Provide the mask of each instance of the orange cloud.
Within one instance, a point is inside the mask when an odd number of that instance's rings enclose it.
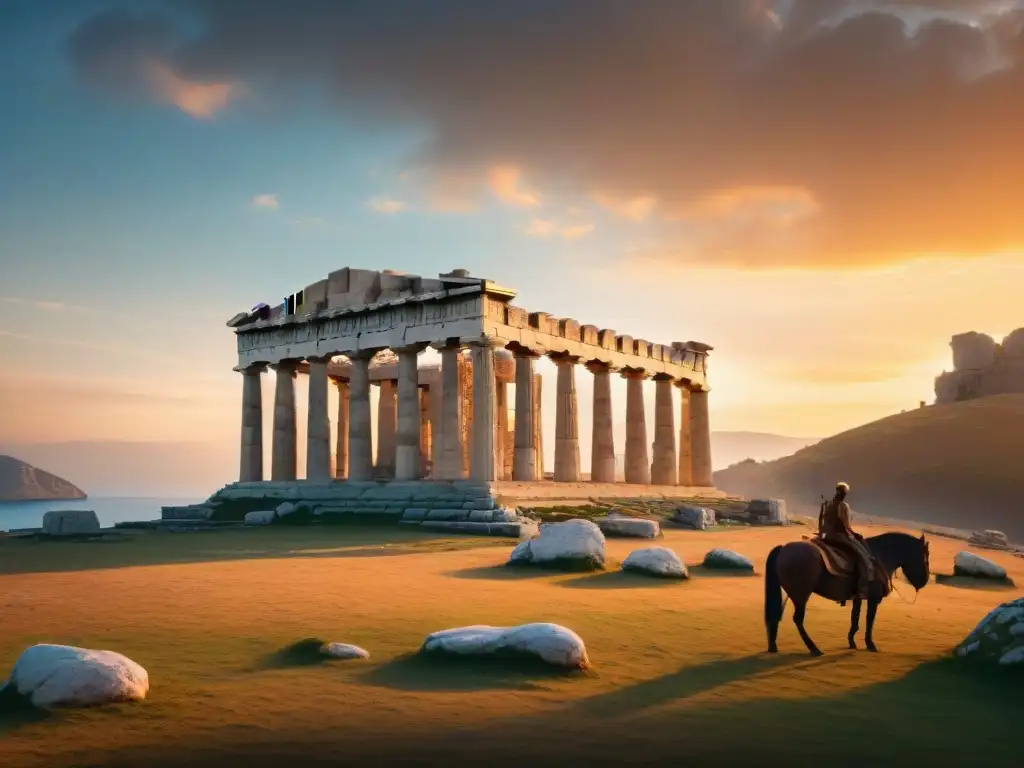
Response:
[[[206,83],[188,80],[179,76],[165,64],[155,61],[150,64],[148,73],[150,82],[158,98],[177,107],[188,115],[198,119],[210,119],[217,113],[226,109],[230,101],[242,92],[241,85],[230,82],[218,82]]]
[[[389,215],[395,214],[406,209],[406,203],[400,200],[389,198],[374,198],[368,202],[368,206],[373,210],[378,213]]]
[[[488,175],[488,180],[491,189],[499,199],[513,205],[525,207],[534,207],[540,205],[540,197],[536,192],[520,188],[522,173],[521,169],[514,166],[500,165],[490,168]]]
[[[561,225],[552,220],[537,218],[533,218],[526,227],[525,234],[534,237],[548,237],[556,234],[567,240],[576,240],[591,234],[595,228],[593,224],[588,222],[582,222],[571,224]]]
[[[595,192],[592,196],[595,202],[616,215],[638,222],[646,220],[657,206],[657,199],[650,195],[643,195],[632,197],[624,197],[611,195],[603,192]]]

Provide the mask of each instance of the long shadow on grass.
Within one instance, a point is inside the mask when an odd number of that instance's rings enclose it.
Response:
[[[306,638],[286,646],[266,656],[257,664],[256,669],[282,669],[299,667],[318,666],[331,661],[330,657],[324,655],[319,651],[326,641],[318,638]]]
[[[718,687],[770,671],[798,667],[802,668],[825,666],[837,662],[847,654],[842,654],[810,659],[806,653],[776,655],[762,654],[712,661],[684,667],[677,671],[660,677],[591,697],[575,703],[572,707],[593,715],[616,715],[639,711],[671,702],[681,700]]]
[[[935,574],[935,583],[960,589],[988,591],[998,591],[1015,590],[1016,586],[1013,580],[1008,577],[1003,580],[998,580],[975,578],[950,574]]]
[[[21,727],[45,720],[50,716],[48,712],[33,707],[27,697],[21,695],[11,686],[0,688],[0,736],[15,731]]]
[[[632,573],[628,571],[613,571],[609,572],[599,572],[559,582],[558,586],[582,589],[627,589],[678,586],[683,583],[686,579],[668,578]]]
[[[692,578],[704,579],[709,578],[751,578],[759,575],[754,571],[711,567],[700,564],[687,567]]]
[[[544,689],[538,682],[577,676],[586,676],[585,672],[565,671],[541,661],[534,656],[518,654],[498,654],[486,657],[461,656],[441,653],[411,653],[376,667],[357,679],[364,684],[396,690],[417,691],[467,691],[496,689],[525,691]]]
[[[485,580],[521,580],[548,577],[566,572],[555,569],[547,569],[532,565],[512,566],[503,564],[499,565],[484,566],[462,569],[446,572],[443,575],[458,579]]]

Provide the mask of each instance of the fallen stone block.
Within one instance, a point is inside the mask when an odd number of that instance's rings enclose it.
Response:
[[[605,568],[605,538],[599,527],[589,520],[574,519],[540,526],[538,536],[523,542],[513,550],[507,565],[530,564],[566,570],[596,570]]]
[[[1003,567],[988,559],[974,553],[965,550],[958,553],[954,559],[954,575],[1001,581],[1005,581],[1007,577],[1006,571]]]
[[[605,536],[628,538],[657,538],[661,536],[660,526],[657,521],[630,517],[616,513],[612,513],[606,517],[596,518],[594,521]]]
[[[403,522],[408,521],[421,521],[425,520],[428,514],[428,510],[424,508],[408,508],[403,512],[402,517]]]
[[[678,524],[694,530],[705,530],[712,527],[716,524],[716,515],[714,510],[708,508],[688,505],[677,507],[672,516],[671,520]]]
[[[54,536],[95,534],[100,532],[100,523],[94,510],[51,510],[44,514],[42,524],[42,533]]]
[[[711,569],[736,570],[754,572],[754,563],[741,554],[728,549],[716,548],[707,553],[703,561],[703,567]]]
[[[547,623],[534,623],[511,627],[496,627],[485,625],[476,625],[439,631],[428,636],[419,651],[424,654],[438,653],[459,656],[481,656],[526,655],[535,657],[549,664],[570,669],[587,669],[590,663],[583,640],[573,631],[563,626]]]
[[[262,510],[260,511],[251,511],[245,514],[243,522],[247,525],[270,525],[274,520],[276,514],[274,510]]]
[[[469,515],[468,510],[451,508],[443,509],[431,509],[427,514],[426,519],[433,521],[463,521],[467,519]]]

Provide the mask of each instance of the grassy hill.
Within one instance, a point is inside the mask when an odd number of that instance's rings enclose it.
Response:
[[[830,495],[837,480],[852,484],[851,505],[856,512],[962,528],[1002,530],[1017,541],[1024,539],[1024,395],[1016,394],[988,397],[961,403],[930,406],[887,417],[823,440],[792,455],[769,462],[744,462],[715,473],[715,483],[721,490],[746,495],[768,495],[786,498],[792,509],[816,508],[822,494]]]

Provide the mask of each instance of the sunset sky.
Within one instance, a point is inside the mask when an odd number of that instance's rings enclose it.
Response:
[[[524,0],[518,2],[363,0],[181,0],[126,2],[12,0],[0,6],[0,275],[0,442],[76,440],[190,440],[216,444],[237,457],[241,390],[227,318],[261,301],[271,303],[345,265],[433,275],[458,267],[518,290],[516,304],[660,342],[691,339],[710,343],[712,428],[822,437],[933,399],[933,377],[950,364],[949,336],[972,329],[1000,337],[1024,323],[1018,298],[1024,279],[1024,10],[1013,2],[855,2],[851,0],[706,1]],[[590,377],[580,369],[581,434],[589,434]],[[553,374],[545,403],[553,429]],[[625,387],[615,393],[622,414]]]

